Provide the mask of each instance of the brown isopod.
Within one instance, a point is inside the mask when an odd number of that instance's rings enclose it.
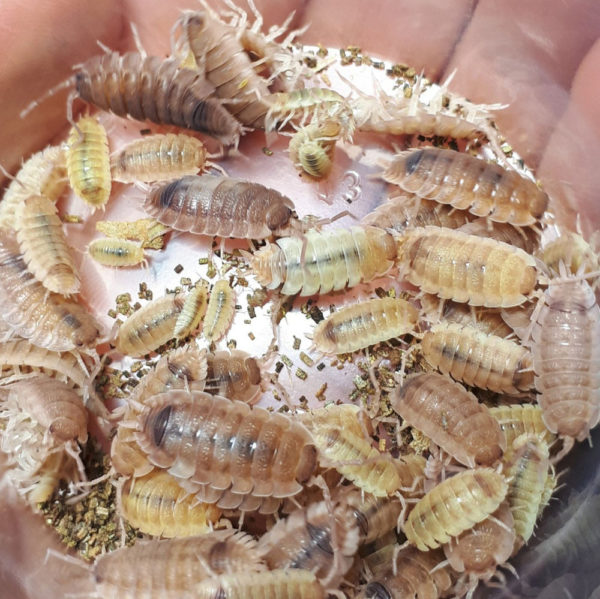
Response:
[[[315,179],[322,179],[329,175],[333,165],[333,156],[336,142],[341,133],[341,125],[334,120],[326,120],[321,123],[312,123],[298,130],[291,139],[288,148],[291,160],[297,168]]]
[[[215,492],[216,499],[211,502],[223,507],[219,501],[226,491],[238,496],[241,502],[245,496],[251,495],[260,499],[281,498],[295,495],[303,489],[302,485],[311,477],[316,465],[316,449],[308,432],[302,425],[281,414],[268,412],[261,408],[250,408],[247,404],[204,393],[174,390],[154,397],[139,421],[143,431],[137,435],[138,444],[148,455],[150,462],[162,468],[167,468],[172,475],[198,485],[202,485]]]
[[[199,282],[187,293],[182,310],[177,319],[174,329],[174,337],[181,339],[185,338],[197,329],[207,309],[208,297],[208,290],[207,285],[203,282]]]
[[[506,496],[508,488],[507,483],[503,476],[490,468],[478,468],[476,469],[463,471],[441,482],[424,496],[415,506],[409,515],[403,529],[408,541],[422,551],[426,551],[439,547],[464,531],[470,529],[496,511]]]
[[[270,243],[253,254],[242,251],[256,277],[258,283],[272,290],[281,286],[280,292],[285,295],[295,295],[308,296],[353,287],[362,282],[368,282],[379,276],[383,275],[392,267],[396,254],[396,246],[392,235],[381,229],[374,227],[352,227],[348,229],[337,229],[321,232],[310,230],[305,233],[304,239],[297,237],[286,237],[277,240],[275,244]],[[304,245],[304,258],[302,259]]]
[[[176,479],[164,471],[157,471],[140,478],[128,479],[123,486],[120,499],[121,515],[134,527],[146,534],[168,538],[193,536],[209,532],[221,517],[221,511],[213,505],[199,503],[194,496],[180,487]]]
[[[114,343],[116,348],[121,353],[133,357],[140,357],[150,353],[174,337],[174,327],[184,304],[184,296],[176,294],[168,294],[149,303],[134,313],[120,326],[117,337]]]
[[[203,391],[213,395],[219,395],[251,404],[255,403],[257,396],[262,388],[262,365],[259,360],[240,350],[234,349],[230,351],[217,351],[213,353],[208,353],[206,357],[207,363],[207,372],[205,385]]]
[[[494,239],[522,249],[529,254],[533,254],[539,245],[540,239],[539,233],[533,228],[529,227],[514,226],[509,223],[503,223],[493,222],[485,218],[478,218],[461,226],[459,230],[467,234]]]
[[[169,180],[187,175],[192,175],[203,169],[206,162],[206,148],[201,141],[188,135],[168,133],[148,136],[129,143],[116,154],[111,156],[110,165],[113,180],[128,183],[139,181],[146,182]]]
[[[104,266],[119,268],[125,268],[147,263],[142,245],[138,242],[117,238],[102,238],[91,241],[87,249],[89,256],[96,262]]]
[[[230,326],[235,314],[235,310],[236,294],[227,281],[223,279],[216,282],[211,291],[203,324],[203,328],[202,332],[205,339],[210,342],[215,342],[221,339],[225,334]]]
[[[249,576],[248,572],[261,572],[261,576],[266,575],[265,566],[259,561],[255,541],[246,534],[228,529],[206,534],[178,539],[152,540],[138,540],[135,545],[118,549],[99,556],[91,567],[95,583],[96,594],[104,599],[175,597],[179,599],[191,599],[199,597],[198,590],[200,583],[217,575],[236,573],[236,576]]]
[[[551,432],[580,441],[584,440],[600,418],[600,311],[593,289],[586,281],[575,278],[551,280],[542,301],[532,318],[533,323],[531,344],[538,402],[542,409],[544,423]]]
[[[179,59],[173,58],[164,59],[130,51],[122,56],[115,52],[108,52],[89,59],[76,67],[75,75],[49,91],[39,99],[33,102],[20,113],[22,118],[43,100],[64,88],[74,86],[75,90],[72,95],[92,104],[103,110],[110,111],[119,116],[127,116],[140,121],[148,120],[157,124],[172,125],[205,133],[217,139],[225,145],[237,145],[243,127],[223,106],[219,99],[209,97],[214,91],[214,87],[200,74],[194,70],[179,67]]]
[[[409,230],[398,240],[398,264],[401,272],[409,282],[420,287],[423,292],[436,294],[439,298],[469,303],[474,306],[497,307],[511,307],[523,303],[534,289],[537,279],[535,259],[520,249],[495,240],[470,235],[449,229],[428,226]]]
[[[63,148],[59,146],[48,146],[43,150],[34,154],[26,160],[4,193],[0,206],[0,226],[12,229],[15,227],[15,208],[30,196],[43,196],[54,202],[62,195],[68,184],[68,180],[66,172],[65,153]]]
[[[55,378],[41,374],[41,375],[14,383],[10,385],[9,398],[13,399],[19,407],[46,430],[46,434],[59,444],[74,440],[85,443],[88,437],[87,426],[88,419],[87,412],[80,395],[68,384]]]
[[[468,154],[439,148],[416,148],[399,153],[389,164],[382,175],[386,181],[396,184],[404,191],[425,198],[448,204],[460,209],[467,209],[477,216],[485,217],[497,222],[508,222],[514,225],[525,226],[535,224],[547,208],[548,196],[532,181],[523,177],[515,171],[509,171],[496,164],[491,164]]]
[[[389,399],[393,408],[409,425],[421,431],[445,451],[461,463],[471,468],[477,465],[492,465],[500,459],[506,446],[506,441],[498,423],[493,417],[486,406],[479,403],[476,397],[462,386],[446,376],[435,373],[424,373],[409,376],[403,385],[395,390]]]
[[[154,189],[146,199],[144,209],[161,223],[179,231],[227,238],[262,239],[291,232],[297,220],[294,211],[294,206],[291,200],[277,191],[259,184],[223,176],[202,175],[198,176],[187,176]]]
[[[444,374],[448,374],[456,380],[471,386],[511,395],[517,395],[534,388],[534,376],[532,365],[531,353],[516,342],[493,335],[489,335],[474,326],[451,323],[441,323],[434,326],[424,334],[420,347],[427,362]]]
[[[333,313],[317,325],[313,333],[313,344],[317,350],[326,354],[336,354],[352,352],[386,340],[404,335],[414,331],[418,318],[418,310],[404,299],[387,297],[369,300],[344,307]]]
[[[111,186],[110,161],[107,134],[105,129],[95,118],[87,116],[81,118],[71,129],[67,141],[66,160],[67,172],[70,184],[75,194],[91,206],[93,211],[99,208],[104,208],[110,196]]]
[[[5,230],[0,232],[0,310],[5,321],[12,329],[14,333],[28,340],[33,344],[54,351],[66,351],[93,347],[100,334],[100,326],[92,316],[77,302],[46,290],[43,286],[28,270],[15,240]]]
[[[56,206],[53,201],[42,196],[30,196],[15,208],[15,228],[17,232],[17,238],[21,252],[29,270],[46,288],[53,292],[64,295],[77,294],[80,288],[80,279],[68,246],[61,221]]]

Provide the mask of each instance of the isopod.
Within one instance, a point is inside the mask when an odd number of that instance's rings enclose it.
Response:
[[[0,310],[5,321],[12,329],[14,333],[28,340],[33,344],[54,351],[65,351],[88,348],[94,345],[100,334],[100,326],[83,306],[72,300],[50,292],[29,272],[15,240],[11,239],[6,231],[1,231],[0,236]]]
[[[146,260],[143,248],[139,242],[116,238],[107,237],[109,238],[102,238],[91,241],[87,249],[88,253],[93,260],[104,266],[119,268],[124,268],[146,263]]]
[[[530,227],[516,227],[509,223],[503,223],[493,222],[485,218],[478,218],[462,225],[459,230],[465,233],[482,237],[486,237],[500,241],[519,248],[532,255],[539,245],[539,233],[534,229]]]
[[[534,388],[534,376],[532,365],[531,353],[516,342],[493,335],[486,334],[474,326],[451,323],[441,323],[432,327],[423,337],[421,344],[423,355],[429,364],[444,374],[448,374],[456,380],[471,386],[511,395],[516,395]]]
[[[509,171],[496,164],[491,164],[468,154],[439,148],[428,147],[408,150],[400,153],[390,162],[382,175],[386,181],[398,185],[403,191],[414,194],[420,197],[450,204],[455,208],[467,209],[473,214],[498,222],[508,222],[514,225],[525,226],[535,224],[545,211],[548,204],[548,196],[532,181],[523,177],[515,171]]]
[[[192,536],[209,532],[212,525],[217,524],[222,512],[213,505],[199,503],[192,494],[182,489],[174,478],[166,472],[151,472],[142,478],[128,479],[123,486],[120,500],[121,514],[130,524],[145,534],[167,538]]]
[[[203,391],[213,395],[218,395],[252,404],[261,390],[262,380],[261,364],[259,360],[240,350],[234,349],[230,351],[218,351],[207,354],[207,370],[206,381]]]
[[[546,265],[550,269],[556,273],[560,273],[560,263],[562,262],[569,272],[576,275],[583,266],[584,272],[594,272],[600,269],[600,265],[598,255],[587,241],[579,235],[570,231],[562,231],[560,235],[555,239],[544,245],[538,253],[539,257]]]
[[[415,329],[418,318],[418,310],[404,299],[389,297],[369,300],[341,308],[319,323],[313,332],[313,344],[317,350],[327,354],[336,354],[353,352],[377,343],[409,333]]]
[[[176,294],[168,294],[149,303],[131,315],[120,327],[114,343],[116,348],[121,353],[133,357],[141,357],[153,351],[174,337],[173,331],[178,317],[182,310],[184,303],[184,296]]]
[[[277,191],[259,184],[222,176],[203,175],[199,176],[187,176],[154,189],[146,199],[144,209],[161,223],[175,230],[204,235],[246,239],[262,239],[291,232],[296,219],[292,201]]]
[[[83,117],[71,129],[67,142],[66,159],[67,171],[70,184],[76,195],[82,199],[95,210],[105,206],[110,196],[111,185],[110,162],[107,133],[103,126],[93,117]]]
[[[206,162],[206,149],[201,141],[188,135],[167,133],[148,136],[134,141],[128,144],[117,154],[111,156],[110,165],[113,180],[128,183],[137,181],[150,182],[175,179],[187,175],[192,175],[203,169]]]
[[[199,325],[207,309],[208,295],[208,290],[206,284],[199,282],[191,289],[186,296],[182,310],[177,319],[174,329],[174,337],[181,339],[186,337],[192,333]]]
[[[30,196],[43,196],[55,202],[62,195],[68,184],[64,149],[59,146],[48,146],[43,150],[34,154],[26,160],[6,190],[0,203],[0,226],[11,229],[15,228],[15,208]]]
[[[483,520],[496,511],[507,495],[508,486],[503,476],[490,468],[479,468],[461,472],[437,485],[418,502],[410,513],[403,529],[408,541],[422,551],[426,551],[439,547]]]
[[[424,373],[409,376],[403,385],[395,390],[389,399],[393,408],[409,425],[421,431],[445,451],[461,463],[471,468],[479,465],[490,466],[501,458],[506,445],[506,441],[498,423],[493,417],[486,406],[479,403],[476,397],[462,386],[446,376],[435,373]]]
[[[352,565],[359,542],[359,530],[351,508],[343,503],[330,505],[325,501],[310,504],[307,508],[298,509],[274,525],[258,542],[259,553],[270,569],[301,569],[313,572],[319,581],[326,587],[336,587]]]
[[[175,390],[155,396],[143,414],[140,423],[144,430],[136,437],[140,446],[148,455],[150,462],[162,468],[167,468],[172,475],[214,491],[215,499],[209,502],[224,507],[219,501],[226,491],[238,497],[240,504],[248,494],[260,499],[281,498],[295,495],[302,490],[303,484],[311,477],[316,465],[316,449],[308,432],[302,425],[279,413],[270,413],[261,408],[251,408],[244,403],[202,393]],[[198,496],[203,502],[208,498]]]
[[[588,436],[589,430],[598,424],[600,417],[600,311],[592,287],[584,280],[568,278],[551,281],[545,293],[539,310],[534,313],[531,344],[538,402],[542,409],[544,423],[552,433],[582,441]]]
[[[325,178],[330,172],[333,165],[333,156],[336,142],[341,132],[341,126],[336,120],[326,120],[321,123],[312,123],[298,130],[291,139],[288,148],[290,158],[296,167],[315,179]]]
[[[281,294],[308,296],[318,293],[325,294],[335,290],[353,287],[362,282],[368,282],[377,277],[383,275],[392,267],[396,254],[396,244],[391,234],[375,227],[352,227],[348,229],[338,229],[321,232],[310,230],[305,233],[305,238],[289,237],[278,239],[274,245],[270,243],[253,254],[242,251],[260,284],[270,289],[281,287]],[[306,247],[303,261],[302,256],[304,243]]]
[[[17,206],[15,210],[15,228],[17,232],[17,239],[25,262],[29,270],[46,288],[55,293],[66,295],[78,293],[80,288],[80,279],[69,249],[55,203],[51,200],[41,196],[30,196]]]
[[[511,307],[523,303],[535,287],[537,276],[535,259],[520,249],[501,242],[439,227],[428,226],[409,230],[398,240],[398,262],[401,272],[409,282],[420,287],[423,292],[436,294],[439,298],[469,303],[474,306],[497,307]]]

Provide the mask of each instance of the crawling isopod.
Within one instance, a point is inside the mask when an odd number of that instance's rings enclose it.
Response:
[[[224,507],[218,500],[227,492],[238,497],[238,504],[242,503],[245,496],[253,496],[262,500],[292,496],[301,491],[302,485],[311,477],[316,465],[316,449],[308,432],[302,425],[279,413],[270,413],[261,408],[251,408],[244,403],[202,393],[175,390],[155,396],[139,420],[143,430],[138,436],[138,444],[148,455],[150,462],[162,468],[167,468],[172,475],[200,486],[205,486],[208,492],[213,492],[214,501],[207,501],[206,495],[198,496],[203,500]]]
[[[265,239],[275,234],[280,235],[291,231],[296,220],[292,201],[277,191],[259,184],[222,176],[203,175],[201,176],[187,176],[157,188],[152,191],[145,201],[145,210],[163,224],[176,230],[205,235],[247,239]]]
[[[43,196],[54,202],[62,195],[68,184],[65,159],[65,152],[61,146],[48,146],[43,150],[34,154],[26,160],[6,190],[0,203],[0,226],[13,229],[15,225],[15,208],[30,196]]]
[[[117,337],[114,343],[117,350],[121,353],[134,357],[140,357],[153,351],[172,338],[175,324],[182,310],[184,302],[184,296],[175,294],[168,294],[162,297],[150,302],[133,314],[120,326]]]
[[[77,294],[80,288],[80,279],[69,249],[60,219],[58,215],[55,203],[51,200],[41,196],[30,196],[15,208],[15,227],[17,231],[17,239],[25,262],[30,272],[50,291],[64,295]]]
[[[324,353],[340,354],[356,351],[374,344],[409,333],[415,329],[418,318],[418,310],[405,300],[398,298],[382,298],[370,300],[342,308],[318,324],[313,333],[313,342],[316,349]]]
[[[301,569],[313,572],[319,581],[326,587],[336,587],[352,565],[359,542],[359,532],[357,523],[349,506],[343,503],[330,505],[325,501],[310,504],[307,508],[298,509],[274,525],[258,542],[259,553],[270,569]]]
[[[95,118],[87,116],[80,119],[71,129],[67,142],[66,159],[67,171],[70,184],[76,195],[82,199],[95,210],[104,207],[108,201],[111,189],[110,163],[108,141],[106,130]]]
[[[209,98],[215,89],[202,75],[193,70],[179,67],[179,61],[175,58],[163,59],[158,57],[132,52],[121,55],[115,52],[108,52],[89,59],[78,66],[75,75],[32,103],[21,114],[22,118],[46,97],[65,87],[76,86],[73,95],[104,110],[110,111],[119,116],[128,116],[141,121],[147,120],[160,124],[177,126],[205,133],[214,137],[226,145],[237,145],[242,129],[240,123],[223,107],[218,99]]]
[[[28,340],[33,344],[54,351],[65,351],[88,348],[94,345],[100,334],[100,326],[84,307],[75,301],[50,292],[29,272],[15,240],[11,239],[6,231],[1,231],[0,236],[0,310],[5,321],[12,329],[14,333]]]
[[[150,182],[175,179],[187,175],[192,175],[203,169],[206,161],[206,149],[201,141],[188,135],[167,133],[153,135],[136,140],[128,144],[117,154],[111,156],[110,165],[113,180],[128,183],[137,181]]]
[[[261,364],[259,360],[240,350],[234,349],[230,351],[218,351],[207,354],[207,369],[206,382],[203,390],[213,395],[219,395],[252,404],[261,390],[262,379]]]
[[[104,266],[119,268],[124,268],[146,263],[145,254],[142,245],[138,242],[128,240],[109,237],[96,239],[90,242],[87,249],[89,256],[96,262]]]
[[[472,468],[478,465],[491,465],[501,458],[506,445],[506,441],[498,423],[489,412],[486,406],[478,402],[477,398],[463,387],[446,376],[433,373],[424,373],[409,376],[404,384],[393,392],[390,401],[393,408],[408,424],[418,429],[458,461]]]
[[[182,310],[177,319],[174,329],[174,337],[181,339],[186,337],[194,331],[199,325],[207,309],[208,295],[207,285],[201,282],[195,285],[186,295],[184,304]]]
[[[499,166],[474,157],[469,154],[443,149],[429,147],[413,149],[399,153],[389,164],[382,175],[385,180],[401,187],[405,192],[412,193],[420,197],[450,204],[456,208],[467,209],[477,216],[485,217],[497,222],[508,222],[514,225],[525,226],[535,224],[547,208],[548,196],[532,181],[523,177],[515,171],[508,171]]]
[[[375,227],[352,227],[348,229],[339,229],[320,232],[313,230],[306,231],[305,239],[294,237],[279,238],[275,244],[268,244],[253,254],[242,252],[249,262],[259,284],[271,289],[281,286],[281,294],[307,296],[355,286],[361,282],[367,282],[386,273],[391,267],[396,256],[395,242],[391,234]],[[304,259],[302,260],[303,244],[306,244]]]
[[[216,282],[211,291],[205,316],[203,326],[203,335],[208,342],[216,342],[224,336],[230,326],[235,314],[235,310],[236,294],[227,281],[223,279]]]
[[[516,342],[493,335],[487,335],[475,326],[452,323],[441,323],[432,327],[423,337],[421,347],[424,356],[431,366],[459,381],[471,386],[507,394],[516,395],[534,388],[534,376],[532,368],[531,353]]]
[[[506,497],[508,486],[503,476],[490,468],[479,468],[461,472],[441,482],[424,496],[415,506],[409,515],[403,529],[408,541],[422,551],[436,548],[485,519],[497,509]]]
[[[291,139],[288,148],[291,160],[297,168],[316,179],[325,178],[330,172],[333,165],[333,156],[336,142],[341,133],[341,126],[336,120],[326,120],[321,123],[312,123],[298,130]]]
[[[556,273],[560,273],[560,263],[562,262],[569,272],[576,274],[583,267],[584,272],[592,272],[597,271],[600,267],[599,258],[597,253],[587,241],[580,235],[570,231],[562,231],[560,235],[555,239],[544,245],[538,253],[539,257],[545,263],[547,267]]]
[[[600,418],[600,311],[593,289],[586,281],[575,278],[551,280],[539,310],[534,313],[531,344],[538,402],[542,409],[544,422],[550,431],[564,437],[568,437],[582,441],[588,436],[589,430],[597,424]]]
[[[537,277],[535,259],[520,249],[501,242],[439,227],[428,226],[409,230],[398,240],[398,262],[401,272],[408,281],[420,287],[423,292],[437,294],[439,298],[469,303],[474,306],[499,307],[511,307],[523,303],[535,287]]]
[[[519,248],[532,255],[538,247],[540,240],[539,234],[533,227],[516,227],[509,223],[505,223],[493,222],[485,218],[478,218],[461,226],[459,230],[470,235],[474,235],[482,237],[488,237],[508,244]]]
[[[198,502],[193,495],[181,488],[175,479],[166,472],[153,472],[141,478],[129,479],[124,483],[121,493],[121,515],[134,527],[146,534],[168,538],[193,536],[208,532],[221,516],[221,511],[213,505],[206,505]]]
[[[206,534],[178,539],[152,540],[148,541],[138,540],[136,544],[103,554],[97,558],[92,567],[97,595],[106,599],[121,599],[125,597],[175,597],[188,599],[199,597],[198,588],[202,581],[215,575],[235,573],[239,576],[250,576],[249,572],[261,572],[262,576],[266,575],[265,568],[258,558],[255,541],[249,535],[231,530],[223,530]]]

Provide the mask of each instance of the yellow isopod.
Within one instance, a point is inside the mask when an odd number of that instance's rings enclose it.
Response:
[[[235,293],[226,280],[218,280],[211,291],[203,326],[203,334],[206,340],[210,342],[215,342],[223,337],[232,322],[235,312],[235,304],[236,298]]]
[[[135,266],[139,264],[147,265],[143,248],[140,243],[124,239],[114,238],[108,238],[94,239],[88,246],[88,253],[96,262],[104,266],[115,267],[121,268]]]

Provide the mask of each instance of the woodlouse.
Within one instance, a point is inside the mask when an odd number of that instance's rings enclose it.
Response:
[[[493,335],[486,334],[474,326],[451,323],[441,323],[432,327],[422,338],[421,349],[425,358],[430,365],[455,379],[468,385],[501,393],[513,395],[531,390],[534,386],[531,353],[516,342]]]
[[[112,155],[110,161],[112,180],[128,183],[137,181],[148,182],[167,180],[194,174],[203,169],[206,162],[206,148],[201,141],[188,135],[168,133],[148,136],[129,143],[116,154]]]
[[[140,357],[153,351],[165,343],[173,337],[175,324],[184,304],[184,296],[175,294],[168,294],[147,304],[127,318],[120,327],[114,343],[117,350],[121,353],[134,357]]]
[[[426,148],[416,148],[399,153],[389,164],[382,175],[385,180],[400,186],[403,191],[442,203],[448,203],[458,209],[467,209],[477,216],[485,217],[497,222],[508,222],[514,225],[526,226],[534,224],[542,215],[548,206],[548,196],[532,181],[523,177],[515,171],[510,171],[467,154],[445,149],[430,147]]]
[[[131,525],[146,534],[168,538],[193,536],[208,532],[221,516],[221,511],[213,505],[206,505],[198,502],[193,495],[181,488],[174,477],[165,472],[153,472],[143,477],[127,480],[123,486],[120,499],[121,514]]]
[[[576,274],[583,267],[584,272],[595,272],[600,268],[600,264],[598,255],[587,241],[580,235],[570,231],[561,231],[560,235],[555,239],[547,243],[539,250],[538,255],[548,268],[557,273],[561,272],[560,265],[561,261],[571,274]]]
[[[469,303],[474,306],[497,307],[511,307],[523,303],[534,289],[537,278],[535,259],[521,250],[505,243],[439,227],[428,226],[407,231],[398,241],[398,262],[401,273],[410,282],[420,287],[423,292],[436,294],[439,298]]]
[[[109,237],[96,239],[90,242],[87,249],[88,253],[93,260],[104,266],[119,268],[124,268],[146,263],[145,254],[143,248],[139,242],[116,238]]]
[[[281,294],[307,296],[352,287],[362,282],[367,282],[386,273],[392,266],[397,253],[393,237],[385,231],[374,227],[352,227],[348,229],[338,229],[321,232],[310,230],[305,233],[305,238],[289,237],[278,239],[274,245],[270,243],[253,254],[242,252],[249,262],[259,284],[271,289],[281,286]],[[302,259],[303,245],[306,244],[303,261]]]
[[[353,352],[377,343],[409,333],[415,329],[418,318],[418,310],[404,299],[389,297],[369,300],[344,307],[333,313],[317,325],[313,333],[313,343],[316,349],[324,353],[336,354]]]
[[[288,148],[290,158],[297,168],[316,179],[324,178],[329,174],[333,165],[333,156],[336,142],[341,133],[341,126],[336,120],[326,120],[321,123],[312,123],[298,130],[291,139]]]
[[[15,240],[11,239],[6,231],[0,231],[0,310],[5,321],[12,329],[14,333],[29,340],[32,344],[54,351],[65,351],[88,348],[94,345],[100,334],[100,327],[93,317],[77,302],[46,290],[43,286],[28,270]]]
[[[199,176],[187,176],[154,189],[146,199],[144,209],[161,223],[179,231],[191,232],[195,234],[246,239],[265,239],[275,234],[280,235],[292,230],[295,219],[294,206],[291,200],[277,191],[259,184],[222,176],[203,175]]]
[[[111,186],[110,161],[107,133],[103,126],[94,118],[88,116],[80,118],[76,125],[72,127],[67,141],[66,160],[67,171],[70,184],[76,195],[82,199],[95,210],[105,206],[110,196]]]
[[[290,418],[278,413],[270,413],[261,408],[251,408],[244,403],[202,393],[173,390],[154,397],[151,405],[142,415],[140,423],[143,429],[136,439],[153,464],[168,469],[174,476],[208,487],[216,492],[215,502],[222,508],[218,500],[227,490],[241,498],[248,494],[262,499],[287,497],[301,492],[303,484],[311,477],[316,465],[316,449],[307,430]]]
[[[545,291],[542,303],[534,315],[531,344],[538,402],[542,409],[544,423],[551,432],[580,441],[584,440],[600,418],[600,311],[592,287],[584,280],[566,278],[562,280],[553,280]]]
[[[208,353],[206,357],[207,363],[207,373],[204,391],[213,395],[218,395],[252,404],[261,390],[262,378],[261,365],[259,360],[240,350],[234,349],[230,351],[217,351],[213,353]]]
[[[424,433],[435,443],[461,463],[471,468],[477,465],[491,465],[501,458],[506,445],[506,441],[498,423],[493,417],[486,406],[478,402],[477,398],[463,387],[446,376],[433,373],[424,373],[409,376],[403,385],[394,391],[390,399],[393,409],[410,425]]]
[[[422,551],[436,548],[483,520],[496,511],[507,494],[508,486],[503,476],[490,468],[479,468],[461,472],[441,482],[424,496],[415,506],[409,515],[403,529],[408,541]]]
[[[174,337],[181,339],[186,337],[196,330],[205,314],[207,309],[208,297],[208,290],[207,285],[203,282],[199,282],[187,293],[182,310],[177,319],[174,329]]]
[[[202,332],[205,339],[210,342],[215,342],[221,339],[227,331],[235,315],[236,295],[227,280],[223,279],[216,282],[211,291],[204,319]]]
[[[32,274],[48,289],[53,292],[64,295],[77,294],[80,288],[80,279],[68,246],[55,203],[51,200],[41,196],[30,196],[15,208],[15,227],[17,231],[17,238],[25,263]]]

